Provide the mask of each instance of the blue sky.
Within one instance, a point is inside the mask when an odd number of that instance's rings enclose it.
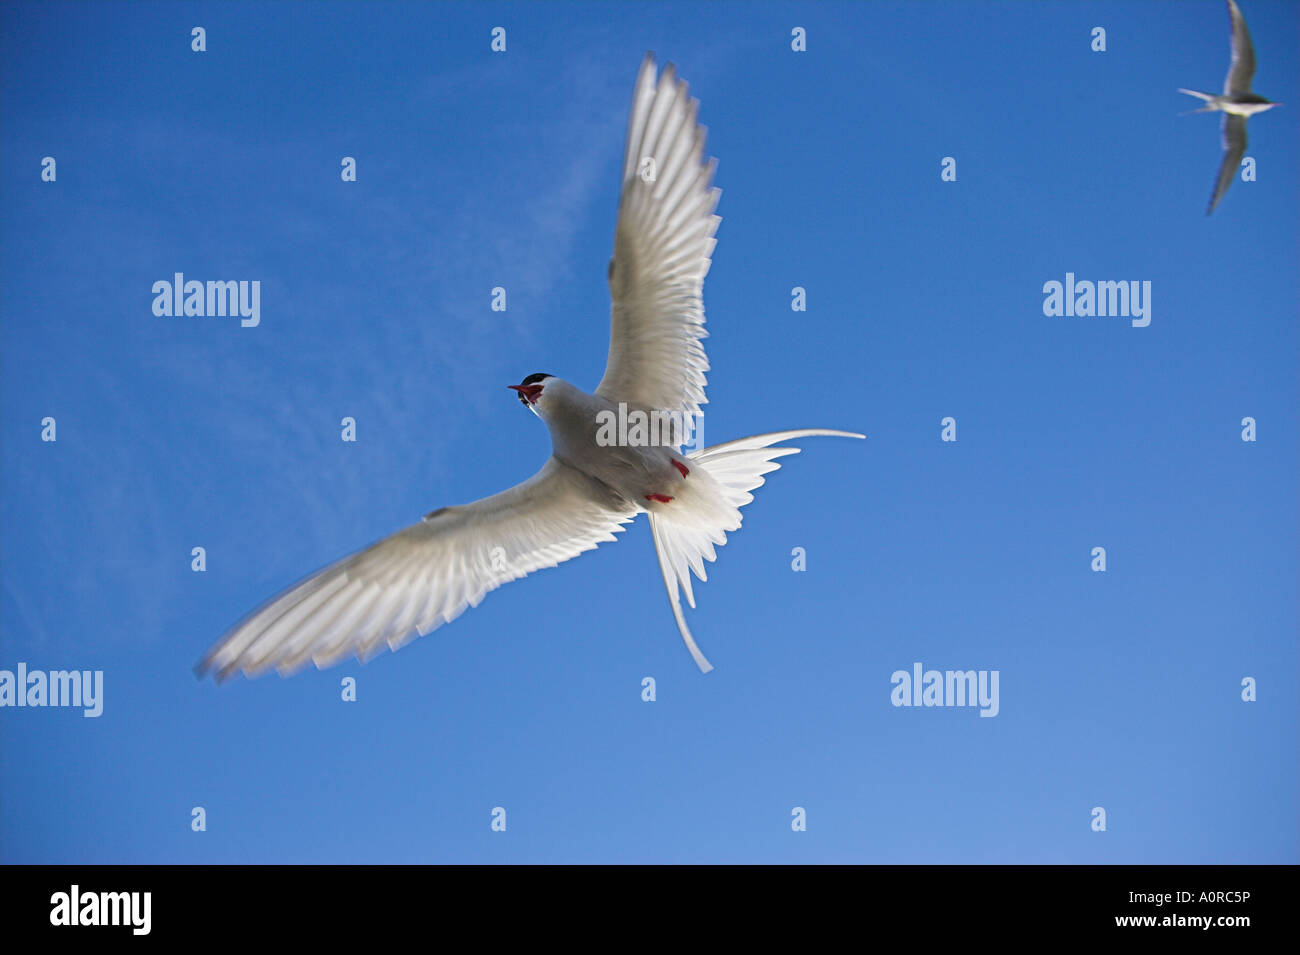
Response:
[[[1287,105],[1249,121],[1257,182],[1236,181],[1212,217],[1203,215],[1219,161],[1218,122],[1176,88],[1220,89],[1228,61],[1228,16],[1222,2],[739,4],[5,4],[0,10],[0,372],[0,668],[103,670],[104,715],[54,708],[0,709],[0,859],[11,862],[937,862],[1244,863],[1300,861],[1297,653],[1300,183],[1296,2],[1245,3],[1259,63],[1254,89]],[[615,544],[503,588],[451,625],[373,662],[218,686],[193,679],[191,665],[243,613],[300,576],[440,507],[481,497],[530,476],[550,451],[546,431],[503,387],[541,369],[594,388],[606,359],[610,254],[627,104],[643,52],[676,62],[700,103],[721,190],[719,242],[705,289],[711,365],[706,441],[807,425],[862,430],[868,441],[811,440],[764,487],[698,593],[690,625],[716,670],[702,677],[677,637],[643,518]],[[151,285],[180,271],[190,278],[260,280],[261,320],[155,317]],[[1080,279],[1151,281],[1151,320],[1044,316],[1042,287],[1070,271]],[[928,668],[998,670],[1001,709],[891,706],[891,673]],[[358,442],[340,441],[341,417],[357,419]],[[492,27],[507,28],[507,52],[489,51]],[[341,157],[357,158],[357,182],[340,181]],[[508,289],[508,311],[489,309],[492,287]],[[792,287],[807,289],[807,312],[790,310]],[[207,52],[190,51],[193,26],[206,28]],[[358,702],[339,699],[346,676],[358,679]],[[940,181],[942,157],[956,158],[957,181]],[[192,547],[206,548],[207,572],[191,571]],[[943,417],[956,419],[957,442],[939,440]],[[794,26],[807,29],[807,52],[790,50]],[[807,832],[791,831],[792,808],[807,810]]]

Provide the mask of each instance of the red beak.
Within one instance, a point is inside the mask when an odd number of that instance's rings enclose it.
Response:
[[[532,384],[530,385],[509,385],[508,388],[516,391],[531,404],[535,405],[543,390],[543,386],[539,384]]]

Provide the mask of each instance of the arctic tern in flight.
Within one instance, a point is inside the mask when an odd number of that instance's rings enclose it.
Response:
[[[439,508],[411,526],[321,570],[257,609],[227,632],[195,668],[222,680],[238,672],[253,677],[274,668],[284,676],[311,662],[322,669],[352,655],[364,661],[385,649],[395,649],[453,619],[502,584],[577,556],[614,537],[640,513],[647,512],[665,586],[681,636],[702,672],[712,668],[697,646],[683,616],[679,588],[694,608],[690,573],[705,580],[704,564],[741,524],[740,510],[782,458],[800,449],[774,444],[818,434],[862,438],[862,434],[824,429],[786,430],[744,438],[683,454],[681,429],[649,441],[610,440],[609,415],[666,414],[671,421],[692,421],[699,415],[709,366],[701,341],[705,337],[702,287],[716,241],[718,189],[712,187],[715,161],[704,161],[705,129],[696,122],[698,106],[670,63],[657,77],[653,55],[646,55],[637,78],[627,133],[614,251],[608,275],[612,298],[611,341],[605,374],[592,394],[555,375],[537,373],[510,387],[551,432],[553,454],[535,475],[511,489],[466,505]]]
[[[1250,91],[1256,64],[1252,42],[1242,13],[1234,0],[1227,0],[1232,27],[1231,62],[1222,94],[1218,95],[1180,88],[1180,92],[1199,98],[1207,102],[1205,107],[1189,112],[1196,113],[1223,111],[1222,128],[1223,157],[1212,196],[1206,214],[1211,214],[1233,181],[1247,146],[1246,122],[1248,117],[1280,105]]]

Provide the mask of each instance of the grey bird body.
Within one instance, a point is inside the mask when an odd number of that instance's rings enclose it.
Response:
[[[672,446],[650,442],[606,443],[601,440],[603,422],[640,411],[649,416],[649,409],[629,408],[598,394],[590,394],[562,379],[551,377],[542,382],[544,389],[534,406],[550,432],[554,457],[600,481],[630,506],[653,510],[666,505],[646,498],[649,493],[677,498],[684,490],[685,478],[672,463],[686,464],[687,459]]]
[[[1220,111],[1225,114],[1221,126],[1223,157],[1206,215],[1212,213],[1234,178],[1247,147],[1246,118],[1281,104],[1271,101],[1250,90],[1256,65],[1252,42],[1243,15],[1234,0],[1227,0],[1232,27],[1232,58],[1222,94],[1213,94],[1182,88],[1180,92],[1202,99],[1208,105],[1190,112],[1197,113]]]

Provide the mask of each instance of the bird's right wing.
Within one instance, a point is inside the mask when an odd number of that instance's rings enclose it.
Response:
[[[1246,117],[1224,112],[1222,126],[1223,156],[1214,191],[1206,215],[1210,215],[1228,189],[1236,175],[1247,146]]]
[[[1256,65],[1252,43],[1244,17],[1234,0],[1228,0],[1232,29],[1231,51],[1232,55],[1230,67],[1225,80],[1224,95],[1249,93]]]
[[[331,665],[351,654],[365,660],[387,648],[396,649],[478,604],[488,591],[536,570],[554,566],[612,539],[640,511],[601,483],[552,457],[537,474],[516,487],[467,505],[441,508],[413,525],[315,573],[255,611],[225,634],[195,669],[201,676],[212,671],[220,681],[239,671],[254,677],[274,667],[284,676],[313,661],[319,668]]]
[[[721,190],[711,187],[715,163],[704,160],[705,128],[697,123],[698,101],[690,99],[686,83],[678,79],[670,63],[657,78],[653,55],[647,55],[641,66],[634,93],[625,147],[621,194],[609,280],[612,301],[610,346],[606,370],[595,392],[611,400],[679,414],[688,421],[700,413],[709,366],[701,340],[705,337],[702,288],[716,242],[714,235],[721,219],[713,213]]]

